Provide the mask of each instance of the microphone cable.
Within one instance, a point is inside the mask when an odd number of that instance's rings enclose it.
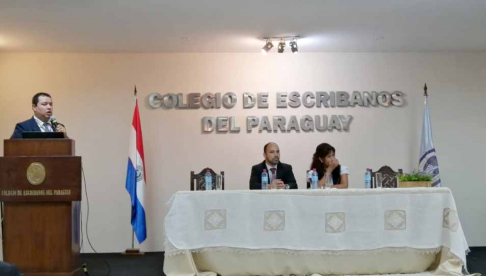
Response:
[[[87,206],[87,210],[86,229],[86,234],[88,242],[91,248],[94,252],[94,253],[98,254],[99,253],[95,250],[90,241],[89,236],[88,230],[89,220],[90,207],[87,189],[87,183],[85,175],[83,166],[81,166],[83,179],[84,181],[85,191]],[[105,259],[101,259],[106,265],[108,269],[107,275],[105,276],[109,276],[111,271],[111,268],[109,264]],[[84,270],[86,274],[88,270],[86,264],[83,264],[83,272]],[[81,219],[82,221],[82,216]]]

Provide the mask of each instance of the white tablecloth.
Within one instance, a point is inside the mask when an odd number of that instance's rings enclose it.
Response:
[[[457,213],[456,206],[450,190],[446,188],[412,188],[406,189],[292,190],[178,192],[171,198],[169,211],[165,219],[166,241],[166,262],[179,254],[210,252],[226,252],[226,257],[230,254],[256,254],[331,255],[354,255],[374,253],[386,255],[391,252],[406,253],[412,251],[419,254],[435,254],[445,247],[462,265],[466,265],[466,254],[468,247]]]

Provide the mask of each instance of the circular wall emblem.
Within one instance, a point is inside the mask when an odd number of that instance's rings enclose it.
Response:
[[[143,176],[143,167],[141,166],[137,166],[136,172],[137,174],[137,182],[138,182],[142,181],[144,177]]]
[[[45,168],[42,163],[36,162],[32,162],[29,166],[27,170],[27,178],[29,182],[33,185],[39,185],[43,183],[45,179],[46,175],[46,171]]]

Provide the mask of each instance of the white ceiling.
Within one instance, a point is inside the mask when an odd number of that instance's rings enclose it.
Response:
[[[480,0],[259,0],[45,0],[0,0],[0,52],[28,52],[37,51],[60,52],[259,52],[264,43],[261,39],[265,37],[297,35],[302,37],[298,42],[300,52],[358,51],[486,51],[486,0]]]

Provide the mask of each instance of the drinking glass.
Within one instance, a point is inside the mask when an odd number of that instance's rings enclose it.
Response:
[[[220,175],[216,175],[215,184],[216,190],[222,190],[222,176]]]
[[[327,172],[324,176],[325,186],[325,188],[333,188],[333,184],[334,186],[332,175],[328,173]]]
[[[268,186],[270,190],[276,190],[277,188],[277,184],[273,183],[269,183]]]
[[[381,188],[383,187],[382,183],[383,185],[383,177],[382,173],[376,173],[375,176],[376,184],[376,188]]]

